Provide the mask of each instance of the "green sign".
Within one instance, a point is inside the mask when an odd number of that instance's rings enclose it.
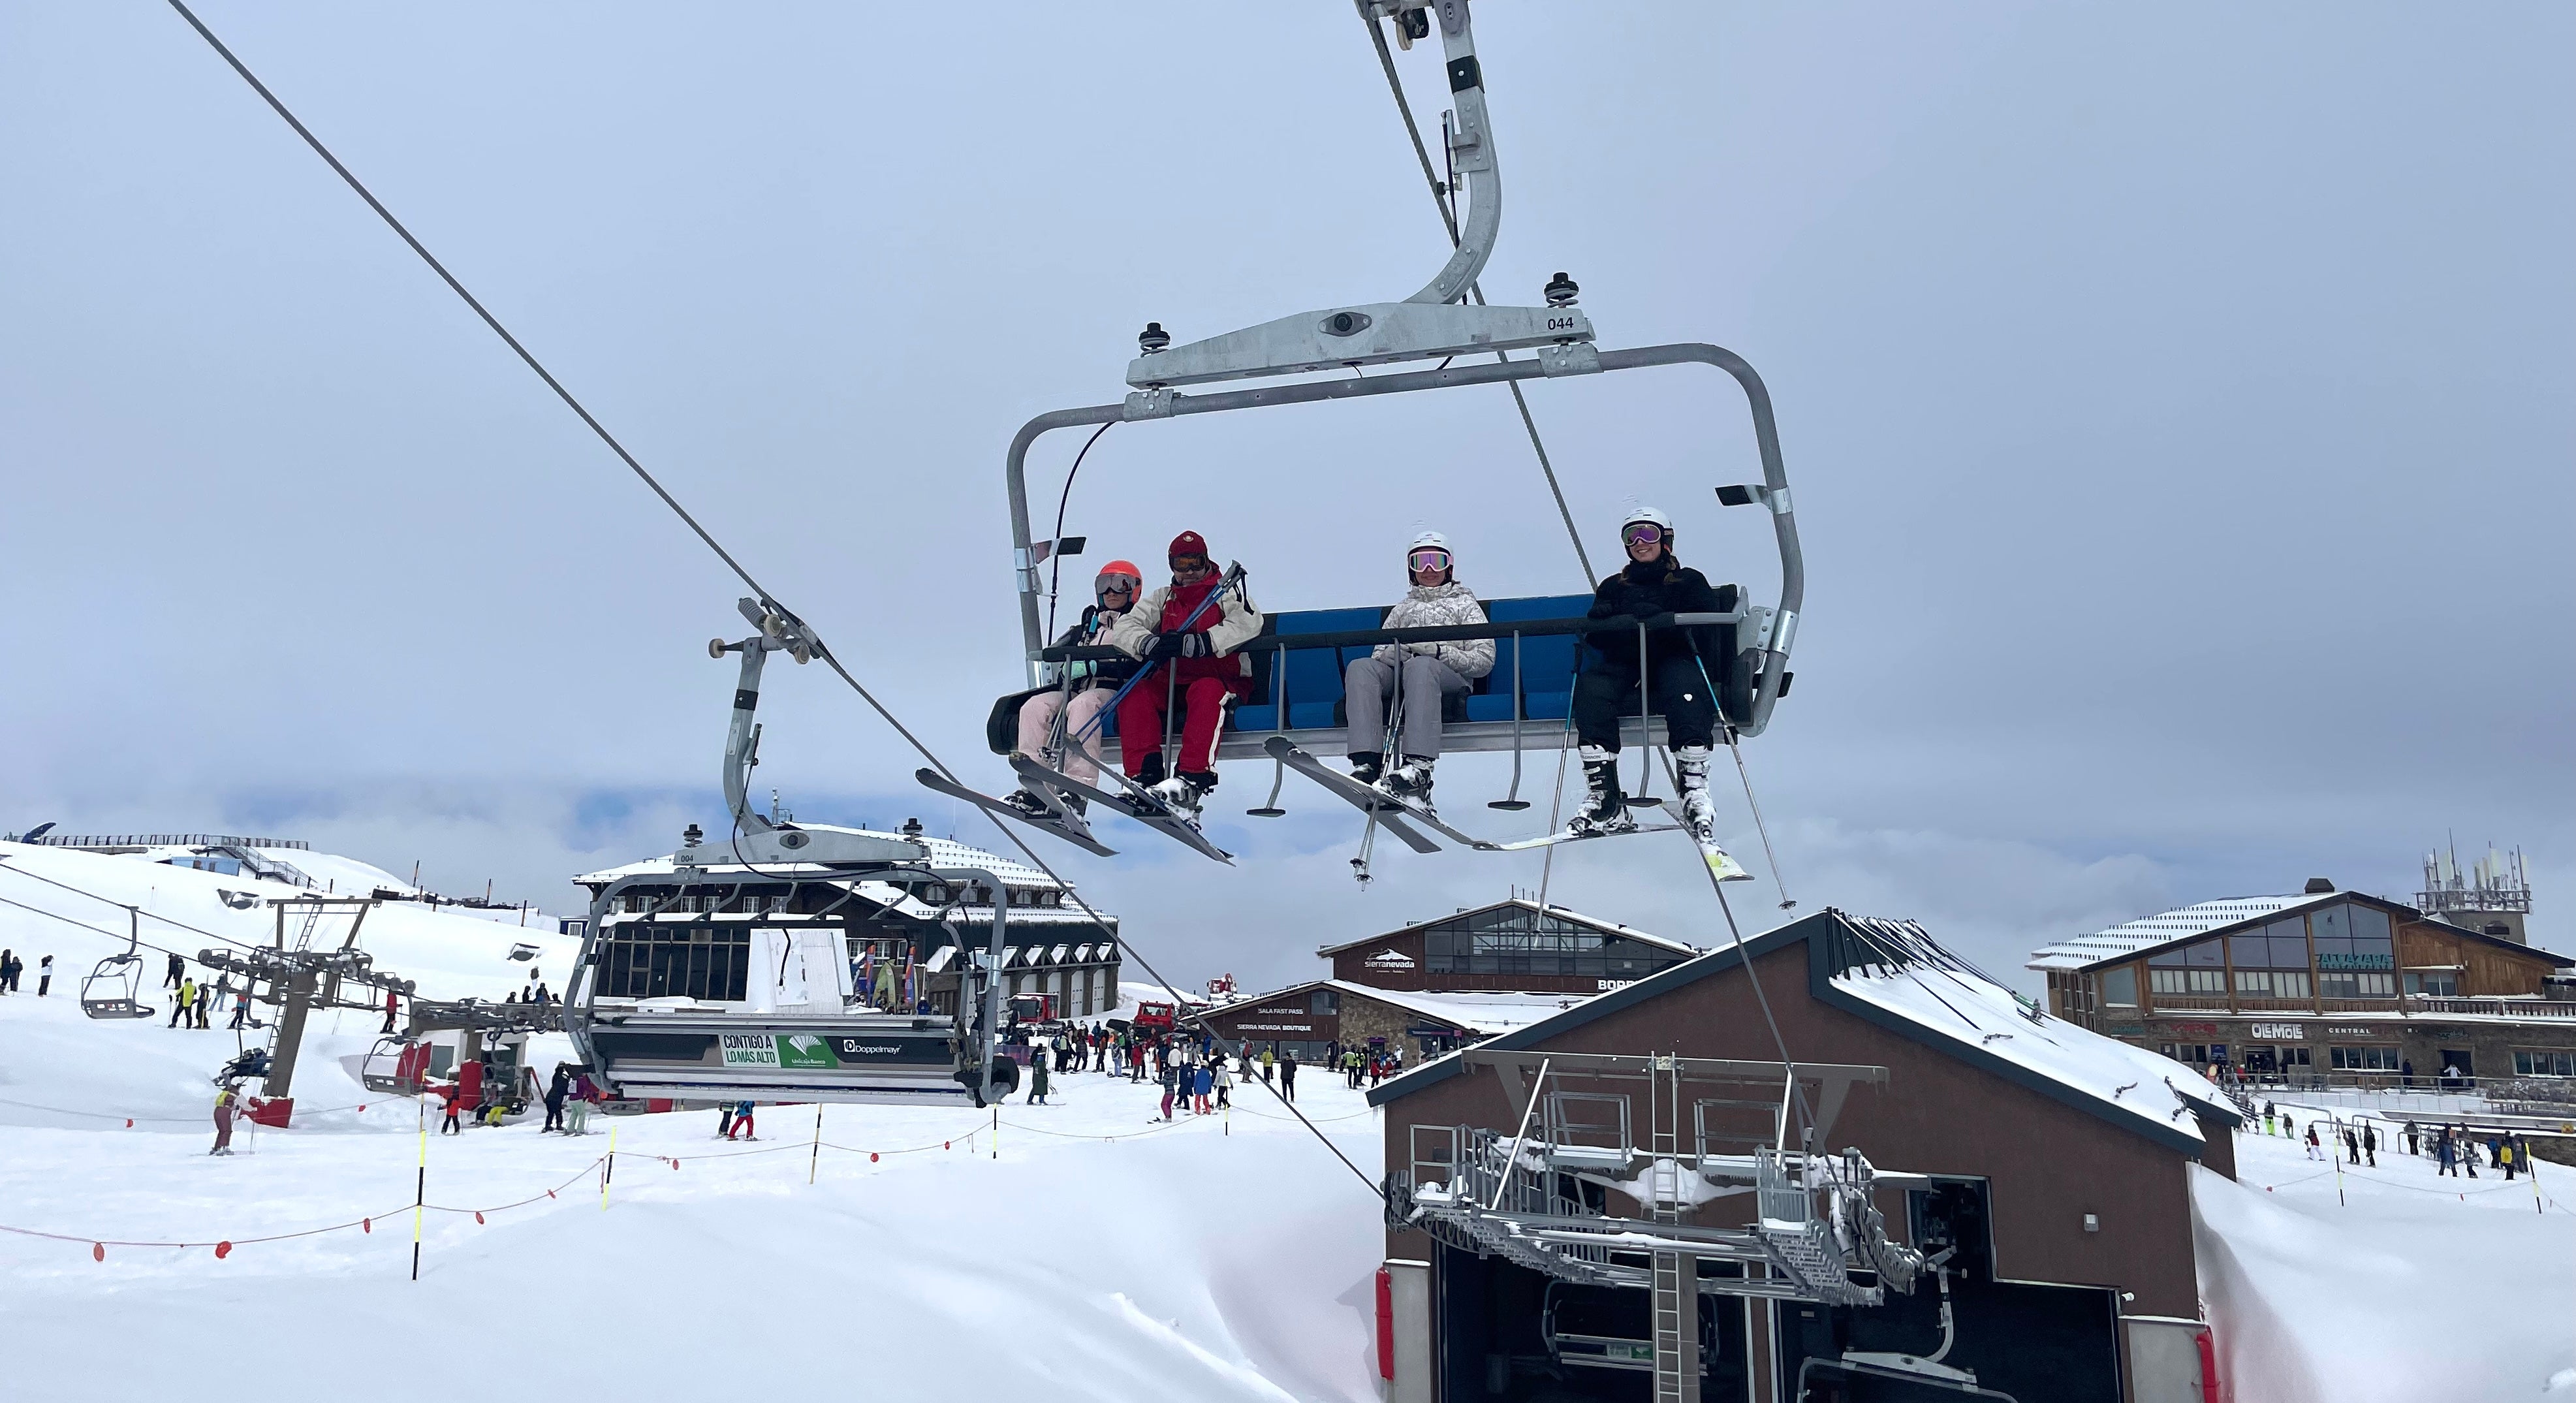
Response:
[[[833,1069],[839,1065],[826,1039],[816,1034],[776,1034],[778,1065],[791,1069]]]
[[[840,1066],[826,1039],[816,1034],[729,1033],[719,1035],[722,1063],[728,1067],[758,1067],[800,1070],[830,1070]]]

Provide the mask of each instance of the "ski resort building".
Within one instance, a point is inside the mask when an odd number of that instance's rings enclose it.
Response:
[[[1389,991],[1539,993],[1587,997],[1649,976],[1696,956],[1694,946],[1515,895],[1509,899],[1317,950],[1333,967],[1332,979]]]
[[[1980,1388],[2055,1403],[2158,1403],[2198,1397],[2198,1303],[2191,1184],[2195,1165],[2232,1178],[2238,1113],[2209,1082],[2157,1056],[2038,1010],[1942,951],[1920,927],[1825,910],[1731,948],[1698,956],[1390,1080],[1368,1096],[1384,1112],[1391,1395],[1399,1403],[1642,1398],[1659,1355],[1649,1290],[1571,1280],[1621,1270],[1615,1245],[1559,1275],[1546,1267],[1547,1242],[1588,1211],[1650,1216],[1628,1193],[1672,1194],[1655,1175],[1715,1174],[1719,1117],[1751,1118],[1766,1154],[1788,1113],[1777,1073],[1766,1097],[1691,1101],[1645,1089],[1669,1068],[1733,1069],[1836,1064],[1802,1117],[1834,1165],[1855,1148],[1877,1172],[1872,1196],[1889,1236],[1945,1257],[1956,1329],[1943,1366],[1971,1369]],[[1786,1403],[1819,1366],[1843,1358],[1933,1355],[1945,1336],[1931,1273],[1873,1305],[1765,1297],[1788,1268],[1725,1259],[1713,1249],[1685,1268],[1696,1283],[1700,1398]],[[1484,1209],[1427,1214],[1422,1203],[1456,1203],[1459,1145],[1500,1133],[1533,1145],[1567,1217],[1532,1218],[1510,1251],[1459,1242]],[[1656,1210],[1656,1234],[1709,1240],[1764,1231],[1775,1192],[1719,1188],[1678,1211]],[[1567,1067],[1612,1059],[1647,1070],[1627,1100],[1558,1090]],[[1837,1397],[1953,1397],[1904,1387]]]
[[[987,948],[994,917],[992,894],[977,886],[960,886],[926,875],[886,881],[819,878],[798,892],[790,914],[838,916],[850,988],[882,1006],[904,1002],[953,1013],[964,952]],[[598,953],[599,995],[614,1000],[687,998],[702,1003],[747,1005],[754,946],[745,925],[720,918],[742,914],[721,883],[750,871],[709,846],[710,858],[683,882],[671,857],[655,858],[574,878],[594,896],[618,878],[671,874],[669,887],[637,883],[620,894],[620,914],[681,910],[708,917],[696,923],[641,922],[613,924]],[[1115,939],[1118,918],[1105,914],[1097,924],[1044,871],[969,845],[924,834],[916,819],[892,835],[927,845],[933,868],[982,868],[1006,884],[1009,909],[1004,925],[1006,994],[1047,994],[1058,1017],[1103,1017],[1118,1006],[1121,963]],[[837,972],[823,971],[832,986],[842,982]]]
[[[1308,1064],[1325,1061],[1347,1048],[1375,1051],[1393,1050],[1406,1066],[1535,1022],[1573,1006],[1579,996],[1501,992],[1429,993],[1390,990],[1341,979],[1321,979],[1222,1006],[1208,1014],[1208,1022],[1223,1037],[1242,1041],[1255,1055],[1265,1047]]]
[[[2513,933],[2467,929],[2385,898],[2340,890],[2320,877],[2299,894],[2219,899],[2149,916],[2037,949],[2026,966],[2047,975],[2050,1011],[2102,1033],[2202,1068],[2225,1064],[2260,1079],[2373,1087],[2472,1084],[2478,1079],[2576,1075],[2576,989],[2562,975],[2576,960],[2522,943]]]

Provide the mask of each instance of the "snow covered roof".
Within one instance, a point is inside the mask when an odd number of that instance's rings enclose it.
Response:
[[[1573,1006],[1587,996],[1509,992],[1426,993],[1394,990],[1331,978],[1320,983],[1343,993],[1374,999],[1456,1027],[1490,1035],[1532,1025]]]
[[[969,867],[986,869],[1007,884],[1053,891],[1061,884],[1037,868],[955,840],[916,833],[896,833],[823,824],[797,824],[809,831],[847,833],[922,844],[929,850],[928,865],[935,867]],[[586,885],[605,884],[626,876],[654,875],[674,870],[673,857],[665,855],[573,877],[574,882]],[[722,846],[712,844],[705,850],[710,859],[705,870],[712,872],[741,871],[740,865],[712,861]],[[800,872],[811,868],[807,863],[785,866],[766,864],[764,872]]]
[[[2178,1132],[2196,1142],[2202,1139],[2196,1112],[2235,1122],[2239,1112],[2210,1081],[2176,1061],[2043,1013],[1951,954],[1916,923],[1846,916],[1841,919],[1863,938],[1860,961],[1830,976],[1830,988],[1907,1027],[1903,1030],[1975,1060],[1990,1059],[2039,1079],[2092,1104],[2086,1108],[2115,1121],[2136,1121],[2138,1130]]]
[[[1676,940],[1579,913],[1551,903],[1543,908],[1533,900],[1517,897],[1479,907],[1468,908],[1424,921],[1411,922],[1395,931],[1383,931],[1364,937],[1318,948],[1318,956],[1326,957],[1412,930],[1506,907],[1515,907],[1535,913],[1541,913],[1627,939],[1686,955],[1698,953],[1698,947]]]
[[[2070,970],[2135,954],[2178,939],[2197,936],[2297,907],[2343,899],[2350,894],[2338,892],[2329,894],[2254,896],[2218,899],[2163,912],[2048,945],[2034,952],[2025,967],[2038,970]]]
[[[1807,948],[1808,996],[2195,1158],[2204,1147],[2201,1114],[2234,1124],[2240,1116],[2212,1084],[2183,1065],[2045,1014],[1940,945],[1919,924],[1858,917],[1830,908],[1748,941],[1740,955],[1733,947],[1713,951],[1499,1036],[1486,1045],[1502,1050],[1529,1050],[1595,1020],[1705,979],[1743,972],[1744,963],[1797,944]],[[1462,1073],[1465,1063],[1452,1053],[1385,1083],[1367,1095],[1378,1106]]]
[[[1328,988],[1345,995],[1368,998],[1446,1025],[1489,1036],[1525,1027],[1563,1011],[1588,996],[1510,992],[1488,993],[1426,993],[1396,990],[1350,981],[1329,978],[1307,981],[1255,995],[1226,1000],[1208,1011],[1219,1015]]]

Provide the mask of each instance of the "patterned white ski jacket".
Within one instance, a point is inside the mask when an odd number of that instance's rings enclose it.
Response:
[[[1414,586],[1389,612],[1383,626],[1389,628],[1466,626],[1485,623],[1488,619],[1471,589],[1454,580],[1437,586]],[[1493,639],[1401,644],[1404,652],[1434,656],[1471,682],[1486,675],[1495,665],[1496,647]],[[1379,662],[1395,664],[1399,645],[1382,643],[1371,654]]]

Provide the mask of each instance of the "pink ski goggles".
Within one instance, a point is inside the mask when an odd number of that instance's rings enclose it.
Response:
[[[1623,543],[1629,546],[1660,543],[1666,539],[1666,533],[1662,528],[1650,522],[1641,522],[1627,526],[1622,533]]]
[[[1408,556],[1409,569],[1415,572],[1446,571],[1452,569],[1452,558],[1450,552],[1440,549],[1421,549],[1410,552]]]

